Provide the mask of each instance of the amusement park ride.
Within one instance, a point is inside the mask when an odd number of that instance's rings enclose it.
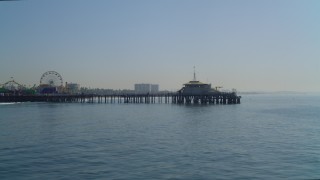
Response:
[[[5,94],[19,94],[21,95],[26,94],[30,95],[31,94],[58,94],[67,93],[70,91],[69,90],[67,82],[65,88],[63,85],[63,81],[62,77],[58,72],[54,71],[48,71],[43,74],[42,75],[40,79],[40,85],[38,86],[34,85],[33,87],[29,88],[17,82],[11,77],[11,80],[3,84],[0,84],[0,93]]]
[[[63,92],[63,81],[62,76],[58,73],[54,71],[47,71],[41,76],[40,81],[39,92],[43,94],[46,94],[59,93]]]
[[[10,80],[3,84],[0,84],[0,93],[5,94],[22,94],[20,93],[27,94],[34,94],[32,89],[33,88],[29,89],[23,85],[21,85],[21,84],[17,82],[11,77],[11,80]]]

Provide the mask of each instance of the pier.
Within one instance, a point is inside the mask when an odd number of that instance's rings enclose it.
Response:
[[[135,89],[134,92],[120,92],[104,94],[102,93],[93,94],[85,92],[81,92],[78,90],[79,86],[78,84],[68,84],[67,82],[64,88],[61,75],[54,71],[45,72],[41,77],[39,87],[30,91],[26,91],[26,88],[13,80],[13,79],[2,85],[3,86],[0,90],[0,103],[23,102],[44,102],[67,103],[137,103],[144,103],[151,104],[158,103],[189,104],[240,104],[241,96],[237,96],[235,88],[232,92],[226,91],[219,91],[218,88],[222,88],[221,86],[211,87],[211,84],[201,82],[196,79],[195,66],[193,80],[192,80],[184,84],[182,88],[175,92],[165,92],[152,91],[151,88],[140,90]]]
[[[0,96],[0,102],[4,103],[13,102],[44,102],[67,103],[137,103],[135,104],[142,103],[152,104],[157,103],[163,103],[170,104],[168,103],[179,104],[240,104],[241,97],[233,93],[224,93],[219,93],[210,94],[194,95],[190,95],[179,93],[155,94],[128,94],[106,95],[97,95],[93,94],[85,95],[84,94],[78,95],[14,95]]]

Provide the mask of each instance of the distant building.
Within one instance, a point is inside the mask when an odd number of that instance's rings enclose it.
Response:
[[[135,84],[134,87],[135,92],[140,94],[141,93],[149,93],[150,91],[150,84]]]
[[[143,83],[141,84],[135,84],[134,87],[135,93],[139,94],[154,93],[158,93],[159,91],[159,85],[157,84],[147,84]]]
[[[159,91],[159,85],[157,84],[151,84],[150,91],[152,93],[158,93]]]
[[[66,81],[66,87],[65,87],[67,91],[67,93],[72,94],[78,94],[80,91],[80,85],[75,83],[67,83]]]

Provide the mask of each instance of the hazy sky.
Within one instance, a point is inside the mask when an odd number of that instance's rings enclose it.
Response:
[[[283,91],[287,90],[298,91],[315,91],[320,92],[320,1],[302,0],[298,1],[290,0],[254,0],[250,1],[244,0],[207,0],[93,0],[23,0],[19,1],[0,1],[0,83],[4,83],[12,77],[20,83],[29,85],[38,84],[41,76],[45,71],[54,70],[61,74],[64,81],[78,83],[82,86],[119,89],[133,89],[135,83],[155,83],[160,85],[160,89],[176,90],[193,78],[193,66],[196,66],[198,80],[210,83],[214,86],[222,86],[227,89],[235,88],[239,91]]]

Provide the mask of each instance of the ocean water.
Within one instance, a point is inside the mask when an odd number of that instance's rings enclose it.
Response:
[[[0,104],[0,179],[320,179],[320,96],[299,94],[297,95],[244,95],[240,105],[187,105],[165,104],[117,104],[63,103],[32,103]]]

